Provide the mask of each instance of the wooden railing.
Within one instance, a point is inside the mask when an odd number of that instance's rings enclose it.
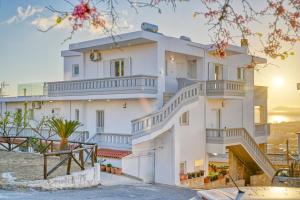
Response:
[[[150,114],[141,118],[136,119],[132,121],[132,128],[133,138],[137,138],[142,136],[143,135],[148,131],[152,131],[157,128],[161,125],[166,123],[183,105],[185,105],[190,102],[197,99],[199,96],[204,94],[204,84],[203,82],[199,82],[197,83],[183,88],[172,97],[159,111]]]
[[[245,96],[245,82],[236,81],[224,80],[211,80],[206,82],[206,95],[209,96]]]
[[[103,148],[109,148],[125,150],[131,150],[132,145],[131,140],[132,142],[132,136],[131,134],[127,134],[109,133],[96,133],[92,138],[87,141],[89,142],[96,143]]]
[[[247,131],[243,128],[235,128],[233,129],[207,129],[206,132],[206,137],[207,143],[218,144],[224,144],[227,146],[233,145],[238,143],[242,145],[247,151],[250,155],[257,163],[268,176],[272,178],[275,173],[275,169],[267,156],[259,147],[255,141]]]
[[[44,179],[45,179],[56,170],[67,162],[67,175],[70,174],[72,160],[79,166],[81,170],[85,170],[85,163],[89,160],[91,161],[91,165],[94,166],[94,163],[97,162],[97,153],[98,145],[94,143],[90,143],[74,141],[68,141],[70,150],[61,151],[55,150],[59,148],[59,144],[60,140],[46,139],[38,138],[34,137],[16,136],[0,136],[0,146],[3,150],[10,151],[16,150],[17,148],[24,147],[30,148],[30,147],[34,149],[36,145],[41,145],[36,151],[44,155]],[[64,156],[62,160],[51,169],[48,172],[48,167],[47,158],[51,156]],[[76,156],[76,155],[78,155],[78,160]]]
[[[65,164],[67,161],[67,170],[66,175],[70,175],[72,160],[79,166],[81,170],[85,170],[85,165],[88,160],[92,161],[91,162],[92,167],[94,167],[94,163],[97,162],[97,145],[93,145],[84,147],[82,146],[84,145],[80,144],[78,146],[71,150],[59,151],[47,153],[44,153],[44,179],[45,179],[61,166]],[[63,158],[52,168],[48,171],[48,165],[47,158],[51,156],[59,156]],[[86,157],[84,159],[84,153],[86,153]]]
[[[45,83],[44,89],[45,95],[48,95],[49,97],[58,96],[70,96],[87,95],[110,94],[123,94],[144,93],[153,94],[157,93],[157,77],[153,76],[141,75],[136,75],[134,76],[130,76],[107,78],[96,79],[76,80],[69,81],[51,82]]]

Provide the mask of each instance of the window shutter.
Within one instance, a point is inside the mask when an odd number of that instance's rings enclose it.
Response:
[[[110,77],[115,77],[115,62],[114,61],[110,61]]]
[[[131,61],[131,57],[124,59],[124,76],[131,76],[132,74],[132,66],[130,65],[132,65]]]
[[[216,78],[214,76],[215,72],[215,68],[213,63],[208,63],[208,80],[213,80]]]
[[[106,77],[110,77],[110,60],[104,60],[103,63],[103,76]]]
[[[223,64],[222,68],[223,73],[222,78],[223,76],[222,80],[228,80],[228,66],[224,65]]]

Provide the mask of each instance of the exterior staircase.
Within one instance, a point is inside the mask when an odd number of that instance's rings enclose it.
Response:
[[[233,129],[207,129],[206,133],[206,138],[208,146],[211,144],[216,145],[223,145],[223,148],[228,148],[232,147],[236,149],[235,147],[240,144],[243,148],[249,155],[252,159],[267,176],[271,178],[273,177],[276,171],[274,167],[271,162],[267,156],[261,149],[252,137],[247,131],[246,129],[242,128],[237,128]],[[211,147],[214,148],[214,146]],[[250,167],[252,166],[247,166]]]
[[[208,83],[203,81],[194,83],[182,84],[181,89],[158,111],[132,121],[132,144],[137,144],[154,138],[160,134],[170,129],[174,124],[169,121],[185,106],[195,102],[199,99],[199,96],[213,96],[215,91],[217,96],[221,94],[229,93],[232,96],[244,96],[243,87],[239,82],[236,83],[232,81],[223,81],[225,85],[224,87],[212,87],[213,82],[211,81]],[[207,129],[206,133],[207,147],[209,153],[209,147],[211,150],[218,150],[222,149],[224,154],[226,148],[238,145],[242,146],[243,150],[248,153],[249,157],[252,159],[253,163],[257,165],[257,169],[261,169],[268,176],[272,178],[276,171],[266,154],[262,151],[250,134],[243,128],[236,128],[234,129],[226,129],[222,130],[218,129]]]

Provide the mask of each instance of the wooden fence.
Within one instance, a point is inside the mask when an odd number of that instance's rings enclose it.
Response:
[[[67,163],[67,170],[66,174],[68,175],[70,174],[72,161],[73,161],[79,166],[81,170],[85,170],[85,164],[89,161],[91,161],[91,165],[94,166],[94,163],[97,162],[97,150],[98,146],[94,143],[89,143],[73,141],[69,141],[69,150],[60,151],[56,149],[58,149],[60,140],[46,139],[32,137],[14,136],[0,136],[0,146],[4,148],[4,150],[8,151],[12,151],[20,147],[24,147],[24,146],[28,148],[38,144],[40,148],[37,149],[39,153],[43,154],[44,160],[44,180],[57,169]],[[59,162],[51,169],[48,172],[48,165],[47,158],[52,156],[57,156],[61,158]]]

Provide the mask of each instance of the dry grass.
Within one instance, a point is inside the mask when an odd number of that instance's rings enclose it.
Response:
[[[2,173],[10,172],[13,177],[16,178],[16,181],[29,180],[38,180],[43,179],[43,155],[37,154],[27,153],[0,151],[0,183],[6,181],[6,179],[2,177]],[[50,175],[49,178],[62,175],[66,175],[67,166],[63,165]],[[48,157],[48,171],[53,167],[59,162],[59,157]],[[76,163],[72,162],[71,172],[80,171],[80,169]]]

